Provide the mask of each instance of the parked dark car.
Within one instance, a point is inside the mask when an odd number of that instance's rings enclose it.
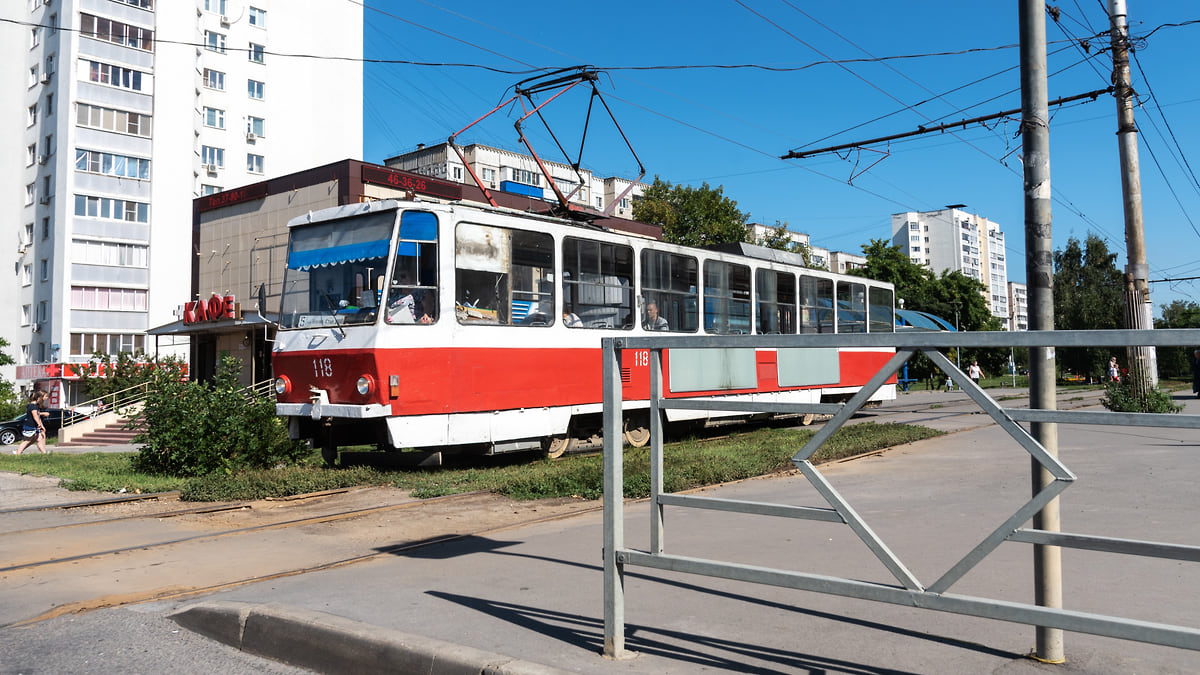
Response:
[[[48,436],[56,436],[59,430],[64,425],[64,418],[71,423],[86,419],[87,415],[64,409],[51,408],[42,411],[44,415],[43,422],[46,428]],[[0,423],[0,445],[8,445],[18,442],[22,439],[22,428],[25,415],[21,414],[14,419]]]

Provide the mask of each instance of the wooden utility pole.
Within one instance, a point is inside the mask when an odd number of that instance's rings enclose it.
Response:
[[[1021,0],[1019,8],[1021,97],[1022,101],[1021,132],[1022,136],[1027,288],[1030,330],[1050,330],[1054,329],[1053,266],[1051,231],[1051,201],[1047,67],[1044,0]],[[1061,548],[1034,544],[1034,581],[1035,603],[1044,607],[1062,609]],[[1055,357],[1054,348],[1036,347],[1029,350],[1030,390],[1030,408],[1056,410]],[[1038,626],[1035,653],[1039,660],[1057,663],[1065,661],[1062,629]],[[1060,506],[1056,497],[1033,518],[1033,528],[1055,532],[1060,529]],[[1057,425],[1053,423],[1031,423],[1031,433],[1049,454],[1057,456]],[[1046,488],[1055,478],[1035,459],[1031,459],[1032,488],[1035,494]]]
[[[1124,277],[1124,315],[1126,327],[1132,329],[1153,329],[1152,304],[1150,300],[1140,181],[1137,128],[1134,120],[1133,101],[1129,62],[1129,41],[1125,0],[1109,0],[1110,32],[1112,50],[1114,95],[1117,104],[1118,122],[1117,134],[1119,145],[1126,244],[1128,259]],[[1142,399],[1158,384],[1155,347],[1131,346],[1127,348],[1128,368],[1131,382]]]

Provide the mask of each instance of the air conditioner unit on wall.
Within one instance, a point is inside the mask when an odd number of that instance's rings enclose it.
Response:
[[[214,164],[201,164],[202,171],[203,170],[210,174],[215,174],[218,167]]]
[[[40,322],[34,322],[31,327],[32,332],[35,333],[39,333],[41,329],[41,325]]]
[[[40,165],[46,165],[48,161],[48,156],[40,153],[37,157],[37,163]]]
[[[45,205],[49,205],[51,201],[51,195],[46,195],[42,197],[39,200],[41,204]]]
[[[50,84],[52,78],[53,72],[47,72],[42,75],[41,80],[41,84]]]
[[[224,26],[229,26],[231,22],[230,23],[230,18],[228,16],[222,15],[220,18],[220,23]]]
[[[256,141],[258,137],[257,136],[254,132],[247,132],[246,136],[246,140],[251,142]]]

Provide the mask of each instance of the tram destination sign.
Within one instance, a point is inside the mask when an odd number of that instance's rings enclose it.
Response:
[[[409,173],[376,166],[362,165],[362,182],[367,183],[372,183],[448,199],[457,200],[462,199],[462,187],[457,184],[430,179],[426,177]]]

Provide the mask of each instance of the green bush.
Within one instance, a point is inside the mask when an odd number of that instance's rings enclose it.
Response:
[[[310,454],[306,445],[289,439],[283,422],[276,416],[272,399],[243,394],[237,380],[241,368],[239,359],[223,354],[215,379],[210,383],[185,382],[169,371],[155,371],[151,393],[144,409],[144,430],[133,439],[144,446],[132,457],[134,471],[185,477],[218,474],[229,475],[246,469],[261,469],[298,463]]]
[[[1128,378],[1118,381],[1106,383],[1106,394],[1101,400],[1102,404],[1111,411],[1120,412],[1161,413],[1179,413],[1184,407],[1173,402],[1170,393],[1160,389],[1151,389],[1143,396],[1133,386],[1132,378]]]

